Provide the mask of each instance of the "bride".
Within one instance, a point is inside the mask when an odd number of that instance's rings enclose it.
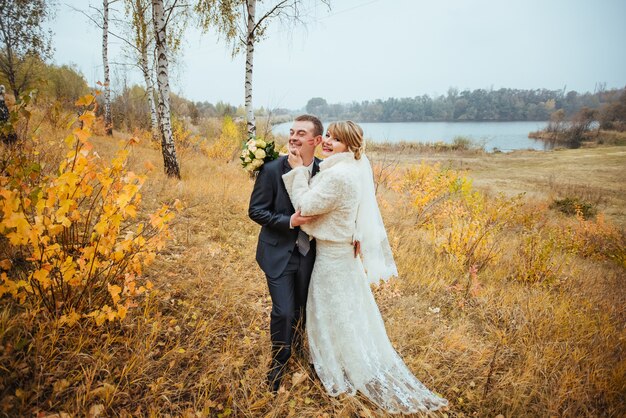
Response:
[[[363,152],[363,130],[352,121],[330,123],[322,145],[322,154],[326,157],[320,165],[320,173],[309,182],[308,173],[298,152],[289,155],[289,163],[293,169],[282,177],[295,209],[305,216],[320,215],[317,219],[301,228],[316,239],[317,253],[310,284],[306,310],[308,338],[312,363],[327,392],[333,397],[343,393],[353,395],[359,391],[384,410],[393,413],[412,413],[420,411],[434,411],[446,406],[448,402],[427,389],[411,372],[393,348],[387,336],[383,321],[371,291],[370,284],[397,274],[396,268],[375,196],[372,171],[369,162]],[[353,242],[359,242],[360,248],[353,246]],[[361,252],[361,259],[355,255]]]

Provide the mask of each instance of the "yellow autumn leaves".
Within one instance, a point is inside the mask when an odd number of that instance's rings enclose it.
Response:
[[[40,175],[40,167],[30,171],[12,167],[11,164],[25,165],[24,157],[8,161],[8,168],[0,178],[0,234],[8,241],[0,246],[0,295],[9,294],[19,301],[44,310],[70,325],[83,318],[91,318],[98,324],[124,318],[136,297],[152,286],[141,279],[143,267],[153,261],[158,251],[163,248],[175,212],[165,205],[142,221],[137,210],[141,201],[140,189],[147,178],[126,169],[129,148],[120,149],[109,164],[97,155],[88,141],[96,114],[88,107],[78,118],[79,126],[64,141],[68,149],[66,157],[59,165],[58,172],[47,176]],[[77,105],[92,107],[94,96],[87,96],[78,100]]]
[[[428,164],[422,163],[389,177],[387,181],[392,189],[399,193],[405,202],[412,202],[409,206],[410,215],[415,221],[415,226],[424,228],[429,231],[437,252],[452,259],[461,271],[467,271],[472,267],[480,269],[497,260],[500,250],[497,245],[497,234],[508,224],[512,214],[519,206],[520,197],[510,198],[500,196],[488,200],[483,193],[473,190],[471,181],[460,172],[452,169],[442,168],[440,164]]]
[[[422,163],[405,169],[386,170],[380,165],[375,168],[376,177],[398,193],[403,204],[397,207],[405,211],[403,217],[409,224],[426,232],[436,252],[451,261],[453,266],[460,272],[474,276],[488,266],[495,266],[508,254],[508,263],[512,265],[509,277],[521,282],[551,284],[559,280],[567,258],[571,255],[614,261],[621,265],[626,265],[626,251],[623,246],[624,234],[615,226],[606,222],[602,214],[595,219],[584,219],[581,213],[573,219],[554,219],[546,207],[525,209],[521,194],[510,198],[502,194],[491,196],[473,189],[471,182],[462,172],[443,167],[439,163],[431,164]]]
[[[232,159],[239,152],[241,144],[241,138],[244,136],[231,117],[224,117],[222,124],[221,134],[217,140],[211,144],[203,144],[202,149],[203,153],[209,158],[216,159]]]

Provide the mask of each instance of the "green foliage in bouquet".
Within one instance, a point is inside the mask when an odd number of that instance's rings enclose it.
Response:
[[[262,165],[275,159],[278,158],[279,154],[276,150],[275,141],[266,141],[260,138],[256,139],[253,138],[246,142],[240,156],[242,162],[242,166],[251,174],[259,170]]]

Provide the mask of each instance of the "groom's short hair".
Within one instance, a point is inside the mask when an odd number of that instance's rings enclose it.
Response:
[[[323,127],[322,123],[319,118],[315,116],[307,114],[304,114],[299,116],[294,119],[296,121],[305,121],[312,122],[312,123],[314,127],[313,132],[314,136],[323,135],[324,130]]]

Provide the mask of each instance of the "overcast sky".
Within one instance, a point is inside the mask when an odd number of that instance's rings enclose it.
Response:
[[[278,22],[271,26],[267,38],[256,46],[254,73],[254,106],[302,108],[311,97],[323,97],[330,103],[443,94],[451,87],[466,89],[506,87],[528,89],[539,88],[593,91],[597,83],[605,83],[608,88],[626,86],[626,0],[331,0],[331,10],[321,6],[310,10],[307,25],[288,30]],[[192,22],[187,31],[172,86],[174,92],[195,101],[224,101],[236,105],[243,103],[244,55],[232,59],[229,47],[212,34],[202,34]],[[52,26],[55,64],[75,63],[91,85],[102,78],[101,31],[69,5],[86,10],[89,3],[100,6],[102,2],[91,0],[61,0]],[[112,82],[114,90],[120,88],[124,71],[131,71],[127,76],[128,83],[142,83],[138,70],[117,66]],[[121,42],[110,37],[111,46],[110,61],[125,62],[120,50]]]

